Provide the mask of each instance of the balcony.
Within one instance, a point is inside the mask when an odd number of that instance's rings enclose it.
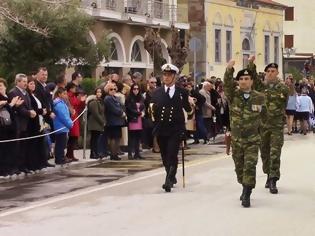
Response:
[[[173,5],[156,0],[149,0],[145,1],[141,0],[81,0],[82,7],[86,10],[87,13],[102,20],[109,21],[120,21],[125,22],[129,24],[140,24],[163,27],[169,28],[173,24],[179,28],[189,29],[188,18],[188,10],[187,6],[181,6]]]

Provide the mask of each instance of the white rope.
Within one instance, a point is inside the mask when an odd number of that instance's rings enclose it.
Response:
[[[63,127],[56,130],[55,130],[49,133],[40,135],[33,136],[22,138],[17,139],[1,140],[0,143],[4,143],[20,141],[34,139],[47,136],[58,132],[66,128],[67,127]],[[80,114],[77,118],[76,118],[71,122],[73,123],[77,120],[84,114],[87,109],[86,107]]]

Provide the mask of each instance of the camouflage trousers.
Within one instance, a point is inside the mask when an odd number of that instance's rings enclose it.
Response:
[[[234,161],[235,166],[235,170],[237,177],[238,182],[241,184],[252,187],[254,188],[256,184],[256,167],[258,159],[259,142],[250,143],[237,140],[232,140],[231,147],[232,145],[232,157]]]
[[[272,128],[274,129],[269,128],[265,129],[266,128],[262,128],[261,131],[261,144],[260,149],[261,153],[261,157],[263,165],[263,172],[268,175],[269,175],[269,178],[276,178],[278,181],[280,177],[280,161],[281,151],[284,141],[284,139],[283,128]]]

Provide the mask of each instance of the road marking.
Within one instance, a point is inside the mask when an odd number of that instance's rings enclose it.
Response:
[[[147,179],[163,174],[165,174],[165,171],[159,171],[159,172],[129,180],[127,180],[123,182],[113,183],[108,185],[108,183],[91,189],[85,190],[80,190],[77,192],[71,193],[67,193],[60,196],[53,197],[52,199],[40,201],[31,205],[15,209],[6,211],[7,212],[0,213],[0,218],[3,217],[8,216],[41,207],[73,198],[79,197],[103,190],[112,188],[123,185],[128,184],[142,180]],[[197,166],[215,161],[223,159],[223,158],[227,156],[222,155],[222,157],[219,153],[220,156],[212,158],[209,160],[196,160],[186,164],[185,169],[188,168]],[[178,168],[178,169],[182,169],[182,168],[181,164]]]

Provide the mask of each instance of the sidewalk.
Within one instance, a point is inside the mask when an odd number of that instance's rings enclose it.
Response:
[[[4,177],[0,177],[0,184],[10,182],[17,180],[22,180],[30,176],[35,177],[40,174],[41,175],[46,175],[55,173],[63,171],[78,170],[91,167],[102,168],[106,168],[110,169],[109,174],[117,170],[121,171],[124,170],[129,173],[134,173],[147,170],[158,168],[162,166],[161,158],[159,153],[154,153],[148,149],[144,149],[141,154],[145,159],[143,160],[128,160],[127,153],[120,156],[123,160],[117,161],[109,160],[109,156],[100,160],[100,159],[89,159],[90,150],[86,150],[85,159],[82,157],[84,156],[83,149],[75,150],[75,157],[80,160],[77,162],[73,162],[63,165],[57,165],[54,167],[45,168],[41,170],[28,175],[21,173],[20,175],[16,175]],[[189,161],[193,159],[200,158],[206,158],[210,155],[216,155],[214,154],[225,152],[224,135],[218,135],[214,144],[205,144],[191,145],[193,140],[188,140],[189,149],[185,151],[185,161]],[[52,159],[48,161],[52,164],[54,164],[54,160]],[[179,158],[179,162],[181,162],[181,158]],[[182,154],[179,152],[179,156]]]

